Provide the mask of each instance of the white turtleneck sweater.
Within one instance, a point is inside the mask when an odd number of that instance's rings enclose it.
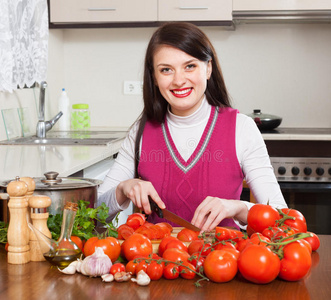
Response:
[[[237,116],[235,137],[237,158],[246,180],[258,203],[266,203],[279,208],[286,207],[286,204],[273,171],[263,138],[252,118],[240,113]],[[139,124],[137,121],[132,127],[122,144],[119,152],[114,164],[109,171],[103,183],[98,190],[98,199],[97,204],[100,205],[103,201],[110,209],[110,216],[114,216],[118,212],[127,208],[131,200],[127,200],[121,207],[117,204],[115,191],[118,184],[123,181],[134,178],[135,168],[134,157],[135,139]],[[169,130],[176,147],[183,159],[188,160],[198,144],[210,116],[211,108],[208,102],[204,99],[199,109],[189,116],[181,117],[173,114],[168,110],[166,118],[167,118]],[[248,209],[255,204],[244,201]]]

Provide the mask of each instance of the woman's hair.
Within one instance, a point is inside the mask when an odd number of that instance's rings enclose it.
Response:
[[[152,36],[148,45],[146,53],[144,67],[143,90],[144,108],[140,118],[140,124],[138,129],[135,148],[136,164],[136,178],[138,175],[137,171],[139,160],[139,144],[144,127],[147,120],[162,123],[165,118],[167,110],[168,102],[164,99],[155,83],[154,76],[153,60],[156,52],[160,46],[165,45],[176,48],[201,61],[207,62],[211,61],[212,67],[212,71],[211,76],[207,83],[207,87],[205,92],[208,103],[213,106],[222,107],[231,107],[230,101],[224,81],[222,73],[215,50],[207,36],[196,26],[190,23],[180,22],[169,22],[159,27]]]

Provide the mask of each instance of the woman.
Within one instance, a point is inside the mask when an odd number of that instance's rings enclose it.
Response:
[[[154,33],[149,43],[145,58],[143,94],[144,100],[144,109],[140,118],[132,127],[121,148],[114,165],[109,172],[104,182],[100,187],[98,203],[104,202],[109,206],[112,213],[125,209],[131,201],[137,207],[150,214],[148,195],[162,208],[166,208],[189,221],[203,231],[210,231],[218,225],[229,226],[246,225],[248,209],[254,204],[239,200],[242,189],[242,183],[245,178],[259,204],[268,202],[275,207],[287,207],[274,174],[263,139],[253,120],[232,108],[215,51],[209,40],[202,31],[192,24],[175,22],[163,25]],[[162,221],[153,212],[147,220],[154,223]]]

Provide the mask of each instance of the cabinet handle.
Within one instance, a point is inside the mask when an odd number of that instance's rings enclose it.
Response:
[[[180,10],[206,10],[209,8],[207,7],[179,7]]]
[[[116,11],[116,8],[89,8],[86,10],[91,11]]]

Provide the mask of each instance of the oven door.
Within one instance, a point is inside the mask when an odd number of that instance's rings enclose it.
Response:
[[[300,211],[306,218],[308,230],[317,234],[331,234],[331,183],[313,183],[291,182],[279,182],[283,195],[289,207]]]

